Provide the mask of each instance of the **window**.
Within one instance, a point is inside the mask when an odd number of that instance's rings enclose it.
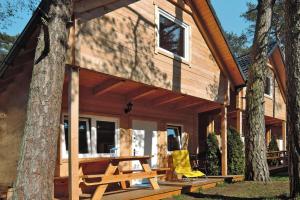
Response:
[[[183,58],[183,60],[189,60],[189,37],[190,31],[189,25],[188,25],[181,21],[177,19],[173,16],[166,12],[160,9],[158,9],[158,20],[157,24],[158,30],[158,45],[159,49],[171,54],[178,58]]]
[[[265,86],[265,95],[270,96],[268,97],[272,97],[272,78],[270,77],[266,77]]]
[[[99,117],[94,116],[90,116],[86,118],[80,118],[79,123],[79,130],[78,134],[79,144],[79,157],[81,158],[85,157],[110,156],[110,149],[117,147],[117,154],[119,154],[118,147],[119,149],[119,140],[118,133],[119,135],[118,124],[118,120],[113,118]],[[66,116],[62,128],[61,140],[62,152],[62,158],[68,158],[68,132],[69,124]]]
[[[97,138],[97,153],[110,153],[110,149],[114,148],[115,146],[115,123],[113,122],[102,121],[98,121],[96,122]]]
[[[180,126],[173,126],[169,125],[168,127],[167,125],[167,135],[168,151],[180,150],[181,148],[181,143],[182,131],[182,127]]]
[[[90,144],[90,124],[88,119],[80,119],[79,122],[79,131],[78,135],[79,141],[79,156],[81,157],[85,157],[85,155],[91,153]],[[64,139],[65,143],[64,147],[67,153],[68,149],[68,131],[69,125],[68,120],[65,119],[64,122]]]

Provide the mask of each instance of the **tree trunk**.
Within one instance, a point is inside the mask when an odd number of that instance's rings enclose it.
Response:
[[[245,176],[246,180],[264,181],[269,181],[269,171],[266,156],[265,133],[264,104],[264,88],[266,73],[266,69],[268,54],[268,39],[271,22],[273,0],[258,0],[258,10],[254,40],[251,53],[252,59],[252,64],[249,68],[249,76],[247,85],[246,100],[246,119],[245,142],[246,161]]]
[[[35,54],[35,64],[33,68],[32,76],[27,107],[27,114],[17,170],[17,177],[14,190],[13,199],[53,199],[54,188],[53,181],[57,152],[57,145],[59,129],[61,108],[63,84],[64,79],[67,43],[69,35],[69,31],[67,28],[67,23],[71,18],[71,9],[72,7],[71,0],[45,0],[40,11],[42,17],[41,22],[42,26]]]
[[[286,41],[285,48],[286,60],[287,84],[287,119],[288,141],[289,168],[290,186],[290,193],[291,197],[295,198],[300,196],[300,129],[300,33],[300,0],[290,0],[285,2]]]

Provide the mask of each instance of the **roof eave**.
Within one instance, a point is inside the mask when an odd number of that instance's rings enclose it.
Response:
[[[24,44],[26,42],[25,38],[33,33],[36,29],[36,28],[39,24],[40,17],[40,13],[38,8],[41,8],[45,1],[46,0],[42,0],[39,5],[37,9],[34,12],[32,16],[27,24],[17,39],[14,43],[12,47],[4,59],[0,66],[0,77],[2,77],[10,64],[11,64],[14,58],[14,57],[23,46],[23,42]]]

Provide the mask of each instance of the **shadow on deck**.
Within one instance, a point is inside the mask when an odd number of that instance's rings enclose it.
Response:
[[[206,189],[215,187],[219,184],[226,182],[235,182],[243,180],[243,176],[211,176],[213,177],[201,178],[196,180],[186,181],[159,181],[160,189],[154,190],[150,187],[146,186],[132,187],[123,190],[121,189],[113,191],[107,192],[104,195],[102,199],[105,200],[113,200],[117,199],[121,200],[156,200],[161,199],[168,198],[179,195],[185,193],[195,192],[201,189]],[[81,195],[80,199],[91,199],[91,194],[85,194]],[[61,200],[68,198],[57,198]]]

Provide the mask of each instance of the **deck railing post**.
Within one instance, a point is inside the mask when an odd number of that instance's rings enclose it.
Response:
[[[78,155],[78,147],[79,141],[78,137],[79,105],[79,72],[78,68],[68,67],[69,78],[68,99],[68,119],[69,123],[68,132],[68,161],[69,177],[68,181],[69,191],[69,200],[79,200],[79,177],[78,172],[79,168]]]
[[[282,121],[282,139],[283,143],[282,146],[283,144],[283,149],[281,150],[285,151],[287,149],[286,146],[286,121]]]

